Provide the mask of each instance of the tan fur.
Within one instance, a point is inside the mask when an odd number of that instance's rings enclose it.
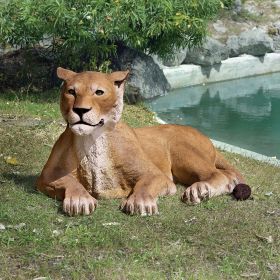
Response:
[[[68,215],[89,214],[95,209],[98,198],[123,198],[121,208],[125,213],[134,214],[149,215],[158,213],[157,202],[158,196],[176,193],[176,183],[181,183],[187,187],[182,196],[182,201],[191,204],[196,204],[207,198],[231,192],[237,183],[243,182],[242,176],[215,149],[210,140],[195,129],[187,126],[165,125],[133,129],[120,121],[123,104],[124,83],[129,72],[115,72],[111,74],[106,74],[95,72],[76,73],[59,67],[56,74],[65,81],[61,91],[61,112],[68,124],[66,129],[55,144],[48,160],[37,182],[38,189],[51,197],[63,200],[63,209]]]

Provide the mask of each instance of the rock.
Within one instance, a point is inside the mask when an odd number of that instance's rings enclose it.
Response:
[[[139,51],[123,46],[119,46],[117,50],[117,55],[112,61],[112,66],[113,70],[125,70],[129,69],[130,73],[128,81],[126,85],[126,89],[125,98],[129,103],[134,103],[139,101],[166,94],[171,88],[162,70],[154,61],[151,57]]]
[[[63,231],[61,230],[53,230],[52,232],[52,236],[55,237],[56,237],[63,234]]]
[[[276,52],[279,52],[280,50],[280,35],[276,36],[274,36],[273,39],[273,46]]]
[[[272,26],[277,30],[279,36],[280,34],[280,21],[276,21],[278,22],[274,22]]]
[[[239,37],[235,35],[231,36],[229,36],[229,37],[226,44],[228,49],[229,49],[229,57],[236,57],[240,55],[240,48],[239,41]]]
[[[209,37],[207,37],[203,45],[202,46],[193,48],[187,52],[186,58],[183,63],[186,64],[196,64],[206,66],[212,66],[212,65],[221,63],[221,61],[227,59],[229,55],[228,49],[227,49],[225,45],[214,39]]]
[[[274,1],[274,4],[278,7],[280,8],[280,1],[279,0],[275,0],[277,1]]]
[[[273,41],[273,45],[274,49],[276,52],[280,51],[280,21],[278,21],[272,24],[272,25],[268,27],[268,34],[272,37]]]
[[[254,1],[247,1],[243,6],[243,10],[248,13],[254,16],[259,16],[263,14],[262,12],[258,10],[257,6],[255,5]]]
[[[151,55],[150,55],[155,63],[161,68],[159,69],[163,69],[167,66],[163,65],[163,62],[161,58],[157,55],[153,55],[155,54]]]
[[[54,86],[57,82],[54,63],[51,57],[48,56],[48,52],[44,49],[39,48],[37,49],[23,49],[19,50],[11,51],[0,56],[0,90],[5,89],[18,89],[22,87],[34,88],[41,89],[46,89]]]
[[[252,30],[243,32],[238,36],[231,36],[229,37],[227,42],[227,46],[229,50],[229,57],[233,57],[237,56],[241,54],[248,54],[256,56],[262,56],[269,52],[273,52],[274,50],[272,37],[271,39],[263,30],[259,29],[254,29]]]
[[[221,20],[217,20],[214,24],[213,22],[213,26],[216,31],[216,32],[221,33],[222,33],[222,34],[227,32],[228,29],[227,29]]]
[[[233,4],[233,12],[236,14],[240,14],[242,10],[242,1],[240,0],[235,0]]]
[[[14,229],[19,230],[25,227],[27,225],[25,223],[21,223],[19,224],[14,226]]]
[[[250,54],[256,56],[261,56],[268,52],[272,52],[274,51],[273,46],[273,41],[263,30],[259,29],[254,29],[254,30],[242,32],[239,37],[239,44],[241,48],[240,49],[242,53]]]
[[[187,48],[181,48],[173,51],[173,55],[169,55],[169,56],[165,58],[161,58],[155,55],[152,56],[154,60],[159,66],[161,68],[165,68],[162,66],[169,66],[167,67],[177,66],[181,65],[184,60],[185,60],[187,51]]]

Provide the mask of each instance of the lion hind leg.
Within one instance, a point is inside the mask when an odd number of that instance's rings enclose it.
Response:
[[[230,164],[228,162],[223,156],[220,152],[216,151],[216,157],[215,164],[216,168],[223,172],[226,176],[235,177],[237,177],[238,181],[238,183],[244,183],[245,181],[245,180],[241,173],[235,168]]]
[[[193,183],[191,186],[186,189],[181,198],[183,202],[190,204],[197,204],[204,200],[215,196],[219,196],[219,195],[232,193],[233,189],[237,185],[238,181],[237,177],[233,175],[229,176],[229,174],[227,175],[223,172],[217,170],[210,175],[209,179],[208,179]]]

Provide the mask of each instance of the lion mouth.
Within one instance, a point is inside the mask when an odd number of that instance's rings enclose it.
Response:
[[[101,119],[99,123],[95,124],[90,124],[86,122],[85,122],[82,120],[79,121],[71,125],[72,126],[79,124],[82,124],[94,127],[97,126],[98,126],[102,127],[104,124],[104,119]]]

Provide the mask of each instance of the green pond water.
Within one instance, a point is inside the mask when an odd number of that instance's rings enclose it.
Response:
[[[223,82],[181,89],[172,91],[169,95],[156,98],[147,102],[150,108],[163,120],[169,123],[173,123],[185,125],[190,125],[198,129],[211,138],[217,140],[259,153],[280,159],[280,73],[273,74]]]

